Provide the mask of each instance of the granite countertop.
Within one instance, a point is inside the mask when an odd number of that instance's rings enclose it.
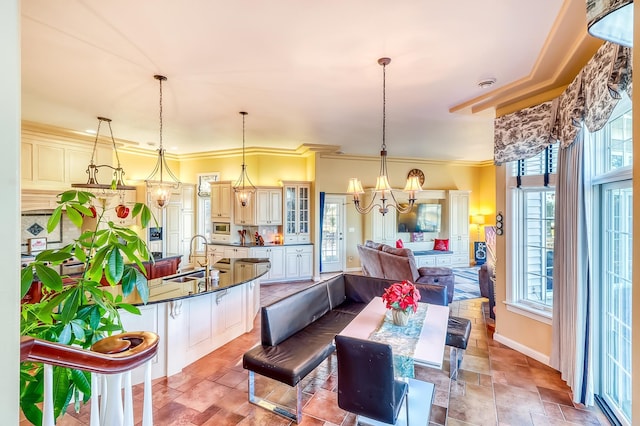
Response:
[[[217,272],[219,278],[207,287],[204,277],[204,268],[196,268],[173,275],[154,279],[148,281],[149,293],[148,304],[160,303],[224,291],[228,289],[254,280],[267,273],[270,268],[270,263],[268,259],[254,258],[238,258],[234,259],[224,258],[214,264],[212,268],[212,275]],[[128,297],[123,298],[123,302],[138,305],[143,304],[138,292],[134,290]],[[114,295],[121,295],[121,286],[108,287]]]
[[[287,246],[308,245],[313,245],[310,242],[296,243],[281,244],[269,243],[265,242],[264,246],[257,245],[254,243],[248,243],[242,244],[238,243],[216,242],[208,242],[208,245],[214,245],[234,247],[245,247],[249,248],[256,247],[266,247],[283,246],[283,247]]]

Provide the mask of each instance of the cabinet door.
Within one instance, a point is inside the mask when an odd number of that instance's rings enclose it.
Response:
[[[269,274],[269,278],[272,280],[279,280],[285,278],[285,251],[284,247],[274,247],[270,249],[271,251],[270,260],[271,264]]]
[[[310,233],[310,189],[309,185],[299,185],[297,190],[298,194],[298,208],[297,212],[298,228],[298,242],[309,241]]]
[[[256,197],[256,193],[250,193],[249,196],[247,205],[243,207],[239,201],[234,197],[235,202],[234,217],[234,223],[238,225],[247,226],[255,225],[256,221],[255,216],[256,203],[255,201]]]
[[[284,222],[285,220],[284,227],[285,241],[289,242],[292,241],[296,241],[297,228],[296,213],[296,186],[284,186],[284,211],[285,215]]]
[[[210,260],[210,265],[213,265],[224,257],[224,247],[222,246],[209,245],[208,248],[208,253]]]
[[[166,220],[163,237],[166,243],[166,256],[171,256],[181,254],[182,248],[182,244],[180,232],[181,218],[180,219],[181,211],[181,206],[177,203],[170,203],[165,208]]]
[[[219,213],[219,218],[229,219],[231,218],[232,200],[232,193],[230,184],[220,184]]]
[[[282,191],[279,189],[269,190],[269,201],[270,199],[269,207],[270,225],[282,225]]]
[[[309,247],[309,249],[304,248],[299,254],[299,278],[311,278],[312,274],[312,261],[313,263],[312,255],[312,251]]]
[[[299,276],[298,267],[298,253],[294,252],[296,251],[287,249],[285,254],[286,260],[285,265],[286,269],[285,274],[287,279],[296,278]]]

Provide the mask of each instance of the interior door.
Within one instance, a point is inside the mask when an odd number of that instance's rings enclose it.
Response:
[[[346,200],[345,196],[335,195],[327,195],[325,198],[322,239],[321,248],[321,273],[328,272],[342,272],[345,268],[344,243],[345,217],[345,206]]]

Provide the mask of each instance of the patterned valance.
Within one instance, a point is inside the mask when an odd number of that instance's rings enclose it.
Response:
[[[612,43],[605,43],[560,96],[553,100],[506,115],[495,119],[494,160],[496,164],[533,157],[551,144],[560,141],[561,147],[565,148],[572,144],[583,122],[590,132],[600,130],[608,120],[624,90],[631,96],[632,86],[632,66],[631,49]]]

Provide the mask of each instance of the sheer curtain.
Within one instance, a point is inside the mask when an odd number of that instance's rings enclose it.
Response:
[[[591,298],[591,283],[587,219],[588,203],[585,187],[584,132],[580,131],[575,142],[559,152],[558,175],[556,190],[554,256],[554,289],[551,366],[560,371],[562,377],[572,389],[574,401],[589,405],[593,405],[593,376],[590,343],[592,339]]]

